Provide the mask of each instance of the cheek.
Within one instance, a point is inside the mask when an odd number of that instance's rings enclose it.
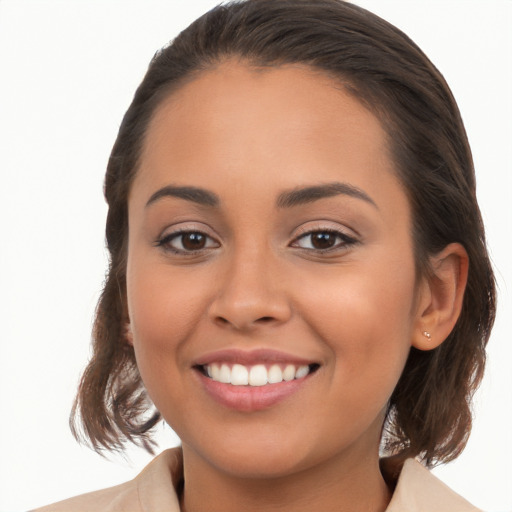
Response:
[[[201,313],[200,305],[205,295],[205,284],[198,281],[198,274],[185,270],[181,272],[173,272],[165,263],[145,262],[141,257],[138,262],[135,254],[132,264],[128,266],[127,281],[128,310],[132,328],[138,338],[156,343],[162,341],[166,344],[186,337],[187,333],[192,329]],[[166,339],[161,340],[159,333]]]
[[[159,264],[139,266],[134,264],[128,267],[127,282],[128,309],[137,364],[144,382],[151,396],[155,399],[159,389],[166,386],[166,380],[172,381],[172,377],[184,363],[181,356],[183,352],[182,348],[199,322],[204,310],[202,303],[203,294],[199,294],[192,278],[178,278]]]
[[[315,287],[308,287],[309,291],[308,305],[304,304],[301,308],[305,313],[305,320],[311,328],[329,348],[332,354],[331,363],[336,366],[333,376],[340,387],[359,383],[362,390],[382,388],[385,393],[391,393],[401,373],[410,349],[411,338],[414,319],[412,312],[414,297],[415,272],[414,265],[404,265],[404,258],[395,264],[392,260],[383,265],[373,265],[341,269],[336,279],[331,276],[322,282],[317,282]]]

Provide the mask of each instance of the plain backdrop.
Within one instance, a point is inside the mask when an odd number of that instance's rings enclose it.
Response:
[[[102,195],[102,181],[107,159],[122,117],[153,53],[217,1],[213,0],[122,1],[96,0],[0,0],[0,411],[0,510],[12,512],[26,509],[131,479],[151,458],[137,448],[107,460],[76,444],[68,429],[68,416],[77,382],[88,357],[91,321],[105,272],[104,225],[106,210]],[[386,18],[412,37],[445,75],[459,103],[473,149],[479,186],[478,191],[498,281],[500,302],[497,322],[489,347],[489,363],[486,378],[476,400],[474,430],[466,451],[457,461],[435,471],[446,483],[487,512],[512,512],[512,313],[512,180],[511,176],[512,106],[512,2],[505,0],[358,0],[359,4]],[[168,426],[158,430],[161,450],[179,441]]]

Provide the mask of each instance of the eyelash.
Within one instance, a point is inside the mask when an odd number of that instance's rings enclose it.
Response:
[[[179,249],[172,246],[171,242],[181,237],[183,246],[183,237],[186,235],[199,235],[206,238],[206,242],[214,240],[214,239],[205,233],[199,230],[183,229],[171,233],[164,236],[155,243],[156,247],[162,247],[164,250],[169,251],[175,254],[188,256],[201,254],[205,251],[213,247],[205,247],[194,250]],[[218,248],[218,242],[214,241]]]
[[[188,256],[199,255],[210,249],[219,247],[220,244],[207,234],[199,230],[184,229],[168,234],[156,241],[155,246],[160,247],[167,251],[180,255]],[[343,248],[347,248],[356,244],[358,240],[340,231],[330,228],[324,228],[322,229],[316,229],[303,233],[295,238],[290,244],[291,247],[295,247],[303,250],[323,254],[321,253],[333,252]],[[298,242],[316,234],[326,235],[334,235],[339,241],[334,246],[325,248],[305,247],[299,247]],[[206,244],[213,241],[215,245],[202,247],[198,249],[179,249],[171,245],[171,242],[182,237],[182,247],[184,235],[198,235],[206,239]]]
[[[333,252],[343,248],[345,249],[358,243],[357,239],[346,234],[338,230],[330,228],[320,228],[311,230],[304,233],[295,238],[291,245],[293,247],[297,247],[306,251],[313,251],[320,254],[329,252]],[[342,242],[337,242],[334,246],[323,249],[314,247],[310,248],[298,247],[296,243],[300,240],[303,240],[316,234],[327,235],[333,235]]]

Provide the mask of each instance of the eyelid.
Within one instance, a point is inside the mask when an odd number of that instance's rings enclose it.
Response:
[[[191,256],[201,254],[212,249],[217,248],[221,245],[216,236],[211,233],[212,230],[208,226],[201,223],[188,223],[184,222],[176,225],[166,227],[156,239],[154,243],[155,246],[164,250],[164,251],[180,255]],[[170,246],[170,242],[184,234],[189,234],[191,233],[197,233],[203,235],[209,240],[214,242],[214,246],[205,247],[194,250],[188,250],[175,248]]]
[[[310,221],[306,222],[297,228],[293,234],[293,238],[296,239],[304,235],[322,231],[329,232],[336,232],[341,234],[342,236],[353,239],[359,239],[361,235],[354,229],[340,224],[336,222],[324,220],[320,220],[316,221]]]
[[[323,253],[343,251],[360,242],[359,234],[350,229],[351,234],[347,233],[348,229],[337,224],[329,223],[316,224],[311,222],[309,222],[298,229],[289,245],[292,247],[311,253]],[[323,249],[312,247],[301,247],[298,243],[300,240],[317,233],[327,233],[332,234],[341,239],[341,242],[337,242],[334,246]]]
[[[340,231],[329,229],[330,230],[324,229],[323,230],[319,229],[320,230],[313,230],[298,236],[294,239],[290,245],[293,247],[297,247],[304,250],[322,252],[334,251],[341,248],[345,248],[353,245],[359,241],[354,238],[349,236]],[[300,247],[297,242],[303,239],[318,233],[326,233],[334,235],[338,238],[341,239],[342,243],[339,243],[331,247],[325,249],[315,248],[314,247],[308,248]]]
[[[173,234],[184,232],[198,232],[203,233],[207,235],[212,238],[217,237],[213,234],[213,230],[206,224],[202,222],[198,222],[182,221],[175,224],[169,225],[164,228],[157,237],[157,239],[161,239]]]

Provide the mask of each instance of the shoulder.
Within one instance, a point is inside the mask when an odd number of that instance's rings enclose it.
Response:
[[[132,480],[116,486],[84,494],[37,509],[31,512],[82,512],[86,510],[93,510],[97,512],[142,512],[146,510],[166,510],[170,512],[179,512],[179,502],[175,488],[179,486],[182,473],[182,458],[180,448],[165,451],[154,459],[139,475]]]
[[[115,512],[123,510],[137,511],[142,510],[139,503],[137,488],[133,480],[123,484],[108,488],[80,495],[49,505],[37,509],[31,512],[77,512],[87,510],[94,510],[104,512]],[[129,502],[130,508],[125,507]]]
[[[440,480],[431,473],[422,465],[417,461],[413,459],[407,459],[404,464],[399,476],[397,484],[391,501],[385,512],[482,512],[472,505],[466,500],[456,493]]]

